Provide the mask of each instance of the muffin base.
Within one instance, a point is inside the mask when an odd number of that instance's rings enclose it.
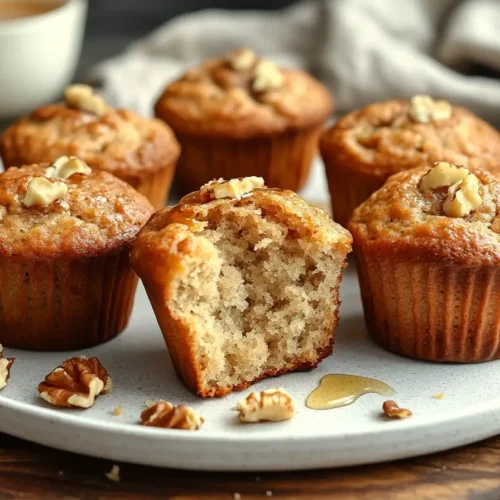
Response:
[[[116,175],[129,184],[146,197],[157,211],[165,207],[168,200],[168,197],[173,178],[176,163],[172,163],[166,167],[159,170],[153,173],[139,177],[120,175]]]
[[[325,166],[334,220],[346,228],[354,210],[365,201],[384,184],[385,179],[378,176],[373,176],[347,169],[341,168],[335,164],[335,160],[329,158],[328,153],[322,152],[322,155]]]
[[[113,338],[126,327],[132,308],[138,278],[130,268],[129,261],[130,246],[119,251],[83,260],[21,261],[14,258],[0,259],[0,343],[8,347],[41,351],[57,351],[77,349],[100,344]]]
[[[181,145],[181,154],[178,165],[176,179],[183,194],[197,190],[204,184],[213,179],[223,178],[227,179],[250,176],[258,176],[263,177],[267,186],[296,191],[302,187],[308,178],[313,158],[317,151],[319,138],[323,129],[322,125],[272,136],[248,139],[230,139],[192,136],[180,133],[178,139]]]
[[[428,263],[395,255],[377,255],[368,254],[356,244],[355,251],[366,325],[369,332],[375,341],[387,350],[413,358],[431,361],[469,363],[500,359],[500,270],[495,268],[481,268],[453,267],[438,263]]]

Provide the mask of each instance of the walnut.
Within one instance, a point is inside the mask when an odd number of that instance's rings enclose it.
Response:
[[[436,162],[422,178],[419,185],[419,191],[426,192],[443,187],[448,187],[466,178],[470,172],[467,168],[456,166],[447,162]]]
[[[98,395],[111,392],[112,388],[112,382],[107,372],[98,359],[94,357],[89,359],[83,357],[73,357],[63,362],[62,365],[45,377],[45,381],[39,384],[38,389],[42,398],[54,406],[63,407],[73,407],[88,408],[94,405],[95,399]]]
[[[116,482],[120,482],[121,478],[120,477],[120,467],[117,465],[113,465],[110,471],[104,474],[111,481]]]
[[[261,60],[255,68],[255,76],[252,85],[252,89],[256,92],[262,92],[281,87],[284,82],[284,78],[283,74],[276,64],[271,61],[265,60]]]
[[[444,399],[444,393],[437,393],[432,396],[435,399],[441,400]]]
[[[63,95],[68,106],[90,112],[98,116],[103,116],[108,112],[109,108],[103,98],[97,94],[95,94],[93,88],[87,85],[77,84],[66,87]]]
[[[465,217],[482,205],[483,201],[479,192],[479,179],[472,173],[467,168],[459,167],[447,162],[437,162],[422,178],[419,185],[420,191],[425,192],[445,187],[448,187],[448,193],[443,205],[443,211],[446,216],[453,217]]]
[[[255,64],[257,60],[257,57],[253,51],[247,48],[243,48],[232,52],[227,55],[226,58],[230,65],[233,70],[240,71],[247,71],[251,69]]]
[[[243,195],[247,194],[256,189],[265,187],[264,180],[260,177],[251,176],[253,177],[238,178],[227,181],[220,179],[212,181],[201,187],[200,192],[200,198],[204,201],[208,201],[212,199],[233,198],[240,199]]]
[[[168,402],[164,401],[159,401],[143,410],[141,414],[141,421],[142,425],[156,427],[184,430],[197,430],[202,426],[204,419],[200,416],[191,408],[183,405],[175,406]]]
[[[388,417],[392,418],[396,418],[403,419],[411,417],[413,413],[409,409],[400,408],[395,401],[391,400],[383,402],[383,411]]]
[[[276,421],[281,421],[288,420],[294,417],[295,413],[295,404],[293,398],[283,389],[274,389],[266,390],[259,393],[255,392],[250,393],[247,397],[239,401],[237,405],[240,421],[245,422]]]
[[[443,204],[443,211],[446,216],[451,217],[464,217],[468,215],[474,210],[481,206],[483,202],[479,192],[479,180],[474,174],[470,173],[467,177],[451,186],[450,186],[447,197]]]
[[[4,388],[7,384],[7,382],[10,376],[10,372],[13,362],[14,364],[15,358],[13,357],[7,358],[3,357],[3,347],[0,343],[0,390]]]
[[[445,120],[450,118],[452,114],[452,108],[449,102],[442,100],[436,101],[429,96],[425,95],[415,95],[410,101],[409,115],[414,120],[421,123],[427,123],[434,119],[436,121],[441,120]]]
[[[67,179],[77,173],[85,175],[91,175],[92,170],[84,161],[76,157],[72,157],[62,156],[53,162],[45,171],[45,177],[50,178]]]
[[[26,194],[22,202],[27,208],[37,205],[45,207],[49,206],[53,202],[62,198],[66,195],[68,188],[64,182],[60,181],[52,181],[44,177],[35,177],[28,182]]]

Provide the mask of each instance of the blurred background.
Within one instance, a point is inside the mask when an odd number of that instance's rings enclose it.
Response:
[[[275,10],[296,3],[296,0],[153,0],[90,0],[86,34],[82,55],[78,70],[78,75],[81,79],[88,69],[98,61],[118,54],[132,41],[148,34],[166,21],[184,13],[197,11],[210,8],[216,8],[232,10],[252,9],[267,10]]]

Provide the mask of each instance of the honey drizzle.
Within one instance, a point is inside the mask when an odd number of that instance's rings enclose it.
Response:
[[[344,374],[329,374],[322,377],[317,388],[310,393],[306,401],[306,406],[312,409],[320,410],[337,408],[349,405],[353,403],[360,397],[365,394],[374,393],[386,396],[391,396],[395,394],[394,389],[379,380],[354,375]]]

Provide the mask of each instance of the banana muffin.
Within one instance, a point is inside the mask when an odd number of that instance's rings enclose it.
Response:
[[[225,57],[207,61],[199,67],[190,70],[180,79],[169,85],[156,103],[155,114],[173,128],[182,146],[182,151],[176,176],[185,192],[197,190],[200,185],[218,177],[262,176],[267,184],[280,188],[298,190],[307,180],[313,156],[317,151],[319,137],[326,120],[333,112],[333,100],[324,86],[304,71],[280,68],[270,61],[259,57],[247,48],[230,53]]]
[[[500,184],[490,173],[476,169],[474,173],[463,167],[458,167],[446,162],[440,162],[431,167],[419,167],[393,175],[382,188],[355,210],[349,226],[353,239],[367,328],[375,340],[388,350],[411,357],[432,361],[463,362],[477,362],[500,358],[500,215]]]
[[[113,109],[98,95],[93,92],[92,88],[85,85],[73,85],[65,89],[65,103],[42,106],[12,125],[3,133],[1,141],[1,154],[5,168],[52,161],[61,156],[77,156],[93,167],[107,171],[126,181],[149,199],[156,209],[163,208],[167,199],[175,167],[180,151],[179,146],[170,128],[159,120],[143,118],[128,110]]]
[[[335,220],[346,227],[353,210],[384,184],[385,180],[394,173],[423,165],[430,165],[437,161],[447,161],[471,168],[479,167],[486,170],[500,171],[500,134],[489,125],[467,110],[450,104],[446,101],[434,101],[430,96],[415,96],[410,101],[397,100],[374,104],[346,115],[324,134],[320,143],[321,154],[324,160]]]
[[[130,266],[129,253],[136,234],[154,211],[148,200],[127,184],[106,172],[92,169],[78,158],[61,157],[53,163],[10,168],[0,176],[0,343],[10,347],[38,350],[69,350],[98,344],[110,339],[126,327],[132,306],[137,279]]]
[[[312,369],[332,352],[339,305],[339,288],[351,244],[351,237],[347,231],[332,221],[324,211],[310,206],[293,192],[266,188],[262,178],[250,178],[214,181],[182,199],[178,205],[156,213],[139,234],[131,255],[132,264],[144,284],[166,341],[176,372],[190,390],[204,397],[223,396],[234,390],[241,390],[260,379],[293,371]]]

